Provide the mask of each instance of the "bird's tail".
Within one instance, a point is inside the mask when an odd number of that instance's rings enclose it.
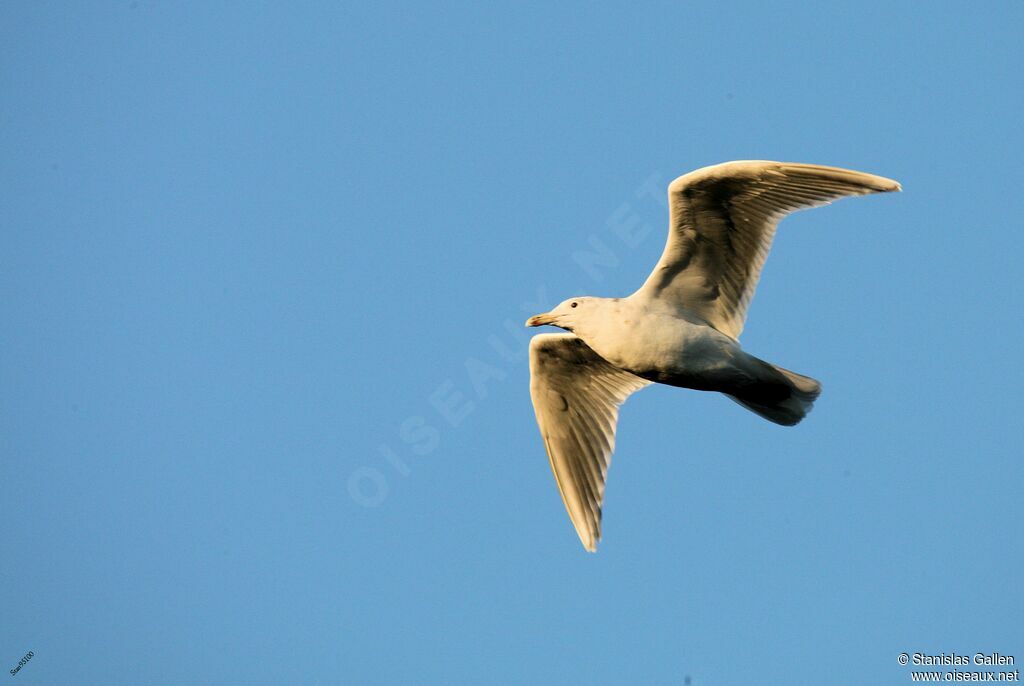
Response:
[[[810,411],[821,390],[821,384],[813,378],[801,375],[765,362],[770,371],[764,381],[745,388],[735,394],[726,394],[732,399],[762,417],[778,424],[789,426],[799,423]]]

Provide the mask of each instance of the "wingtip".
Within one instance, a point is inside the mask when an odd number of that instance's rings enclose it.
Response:
[[[892,192],[902,192],[902,186],[898,181],[884,177],[869,175],[873,177],[867,187],[871,189],[867,192],[885,193]]]
[[[900,183],[894,179],[882,176],[867,174],[864,175],[871,177],[877,192],[902,192],[902,187]]]
[[[854,172],[854,174],[858,174],[866,181],[865,185],[872,190],[868,192],[898,192],[902,191],[902,187],[900,183],[893,179],[881,176],[859,172]]]
[[[880,177],[884,182],[881,187],[882,192],[902,192],[902,185],[897,180],[889,179],[884,177]]]

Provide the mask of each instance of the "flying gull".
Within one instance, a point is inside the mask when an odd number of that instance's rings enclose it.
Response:
[[[601,535],[601,512],[607,471],[614,448],[618,408],[630,394],[653,382],[691,389],[720,392],[769,421],[788,426],[798,424],[810,410],[822,387],[816,380],[770,364],[743,351],[738,339],[779,219],[793,211],[827,204],[841,197],[902,190],[895,180],[850,170],[816,165],[763,161],[736,161],[703,168],[675,179],[668,187],[670,216],[668,241],[660,260],[639,290],[625,298],[573,297],[549,312],[529,318],[527,326],[554,325],[570,333],[536,335],[530,342],[531,395],[539,427],[562,499],[585,549],[594,552]]]

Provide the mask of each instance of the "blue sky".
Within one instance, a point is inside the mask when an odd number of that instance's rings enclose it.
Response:
[[[477,684],[481,683],[904,684],[911,679],[898,653],[1003,652],[1024,661],[1021,426],[1021,142],[1021,3],[671,3],[612,7],[603,4],[161,3],[5,3],[0,9],[0,228],[0,541],[0,669],[35,653],[15,678],[21,684]],[[573,295],[628,295],[642,282],[662,249],[667,219],[659,190],[680,173],[730,159],[776,159],[845,166],[899,179],[904,194],[853,199],[791,217],[782,226],[742,337],[750,353],[821,380],[825,391],[808,420],[792,430],[771,425],[720,397],[655,386],[623,406],[598,555],[582,551],[556,492],[529,402],[524,318]],[[604,245],[605,263],[587,271],[579,255]]]

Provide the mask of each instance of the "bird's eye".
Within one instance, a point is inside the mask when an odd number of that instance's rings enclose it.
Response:
[[[576,308],[578,305],[578,303],[576,302],[572,302],[570,306],[572,308]]]

